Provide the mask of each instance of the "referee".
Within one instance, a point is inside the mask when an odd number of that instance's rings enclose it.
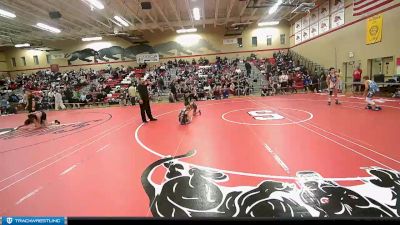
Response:
[[[143,123],[147,123],[146,114],[150,120],[151,121],[155,121],[158,119],[153,118],[151,111],[149,97],[147,86],[151,84],[147,81],[146,77],[143,78],[141,78],[140,83],[137,87],[137,95],[140,107],[141,113],[141,115]]]

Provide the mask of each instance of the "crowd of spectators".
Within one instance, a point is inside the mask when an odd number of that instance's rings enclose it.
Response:
[[[290,51],[284,52],[279,51],[279,52],[273,54],[273,58],[265,59],[257,59],[253,61],[256,66],[260,69],[265,77],[265,81],[261,89],[261,96],[267,96],[281,94],[293,93],[297,93],[297,89],[302,89],[306,92],[321,92],[323,88],[324,74],[320,74],[314,73],[313,74],[298,62],[294,60],[290,53]]]
[[[199,60],[200,63],[196,63],[193,59],[191,64],[187,63],[182,64],[178,64],[177,73],[176,71],[177,76],[171,80],[169,87],[170,91],[169,97],[169,101],[173,102],[181,100],[187,97],[197,100],[216,100],[228,98],[231,95],[249,95],[254,91],[253,84],[254,80],[251,80],[250,75],[241,70],[238,65],[239,59],[228,60],[227,58],[223,58],[217,57],[215,63],[210,63],[206,60]]]
[[[15,107],[16,105],[26,103],[26,90],[30,90],[33,94],[38,105],[38,109],[44,109],[54,108],[55,103],[60,100],[60,95],[63,104],[85,104],[97,101],[103,101],[106,96],[111,92],[111,88],[106,82],[111,79],[118,79],[124,76],[128,73],[128,69],[122,66],[114,69],[109,66],[106,69],[98,71],[81,69],[77,71],[74,70],[62,73],[55,73],[48,70],[41,71],[31,74],[21,74],[12,79],[7,76],[0,77],[0,87],[2,107],[2,113],[9,113],[17,110]],[[64,108],[62,103],[60,107]]]
[[[291,93],[297,92],[297,89],[319,92],[322,88],[319,81],[324,79],[316,74],[311,75],[305,68],[293,60],[289,52],[278,52],[273,54],[273,58],[267,59],[259,59],[253,54],[245,60],[216,57],[215,62],[211,63],[208,59],[204,58],[188,60],[179,59],[171,60],[166,63],[151,67],[144,64],[135,68],[121,66],[113,69],[110,64],[104,69],[97,71],[90,69],[82,69],[59,73],[54,73],[49,70],[39,71],[33,74],[21,74],[12,79],[8,76],[0,77],[1,107],[2,113],[11,113],[18,110],[15,106],[26,102],[25,90],[32,90],[38,105],[38,109],[64,109],[71,104],[80,106],[98,102],[106,102],[110,104],[135,105],[137,96],[136,87],[139,81],[135,78],[146,76],[152,84],[148,86],[151,100],[160,100],[163,95],[168,96],[170,102],[182,101],[188,98],[199,100],[215,100],[228,98],[233,95],[249,95],[254,93],[254,86],[260,78],[263,82],[261,89],[261,96]],[[264,77],[252,77],[252,64],[260,69]]]

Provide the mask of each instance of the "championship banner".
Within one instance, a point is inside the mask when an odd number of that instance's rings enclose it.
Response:
[[[310,30],[308,26],[307,28],[302,31],[302,41],[305,41],[309,39],[310,37]]]
[[[312,25],[316,23],[318,23],[319,19],[318,14],[318,10],[314,10],[310,12],[310,25]]]
[[[319,24],[317,23],[313,25],[311,25],[310,30],[310,38],[312,38],[319,35]]]
[[[302,28],[302,20],[301,19],[296,22],[295,23],[295,31],[294,29],[295,33],[300,32],[301,32]]]
[[[310,17],[311,16],[307,15],[303,17],[302,20],[302,29],[305,29],[309,27],[310,23]]]
[[[342,10],[332,13],[331,18],[331,25],[332,29],[333,29],[340,26],[344,25],[345,21],[344,17],[345,15],[345,14],[344,10]]]
[[[329,17],[327,17],[322,19],[321,19],[319,23],[319,34],[325,33],[326,32],[330,29],[330,25],[329,24],[330,20]]]
[[[302,42],[302,32],[299,32],[295,34],[295,45],[296,45]]]
[[[137,62],[140,63],[155,62],[159,62],[159,55],[158,53],[154,53],[152,54],[140,54],[136,55]]]
[[[330,15],[329,6],[330,6],[329,1],[325,1],[327,2],[322,3],[319,8],[319,17],[320,19],[326,17],[328,17]]]
[[[344,0],[331,0],[331,4],[330,6],[331,12],[335,12],[340,10],[344,8]]]
[[[381,42],[382,38],[382,34],[383,16],[381,15],[377,15],[367,19],[367,26],[366,39],[366,43],[367,45],[376,43]]]

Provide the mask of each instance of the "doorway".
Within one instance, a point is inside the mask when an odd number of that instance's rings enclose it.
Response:
[[[392,78],[395,73],[394,70],[394,57],[384,57],[382,58],[369,59],[368,61],[369,73],[370,78],[374,79],[377,75],[380,77],[379,81],[384,82],[389,79]]]

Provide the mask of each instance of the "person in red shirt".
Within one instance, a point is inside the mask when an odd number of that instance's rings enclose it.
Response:
[[[353,82],[361,82],[362,72],[362,71],[359,66],[358,66],[356,70],[353,73]],[[361,90],[361,84],[353,84],[353,91],[356,92],[360,92]]]

